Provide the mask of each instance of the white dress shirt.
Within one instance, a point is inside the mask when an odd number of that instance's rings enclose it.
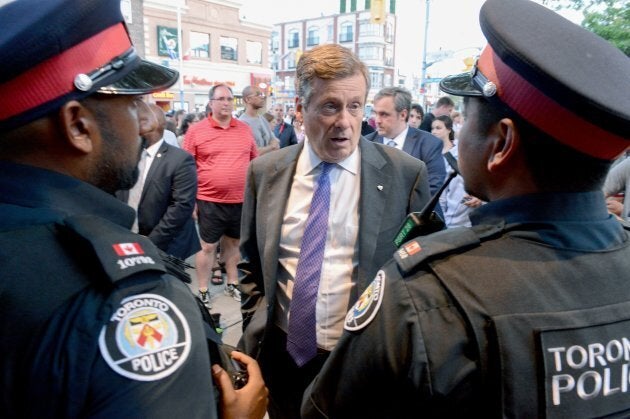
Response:
[[[395,148],[402,150],[408,131],[408,127],[407,127],[395,137],[393,138],[383,137],[383,144],[388,145],[390,141],[394,141],[396,144]]]
[[[316,330],[318,347],[327,350],[332,350],[342,334],[345,317],[348,310],[351,289],[356,280],[356,268],[358,264],[358,242],[360,179],[360,152],[358,147],[349,157],[335,165],[329,173],[331,188],[330,210],[324,256],[316,306]],[[277,306],[275,322],[282,330],[287,331],[290,304],[300,251],[301,242],[311,203],[315,181],[321,170],[320,164],[322,160],[316,155],[307,139],[298,160],[289,198],[285,208],[279,250],[278,288],[276,292]]]
[[[139,174],[138,180],[129,193],[128,204],[129,205],[136,210],[136,217],[132,226],[131,231],[137,233],[138,231],[138,221],[137,212],[147,175],[152,164],[162,144],[163,140],[160,140],[142,151],[144,160],[145,158],[144,166]],[[133,199],[134,190],[137,190],[137,198]],[[133,200],[137,202],[130,202]]]

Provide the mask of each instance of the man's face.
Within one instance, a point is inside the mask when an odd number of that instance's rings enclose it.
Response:
[[[282,122],[284,114],[283,107],[282,105],[275,105],[272,110],[276,122],[278,123]]]
[[[232,93],[227,88],[223,86],[219,86],[214,90],[212,99],[210,97],[210,105],[212,112],[212,118],[219,120],[223,120],[231,118],[233,109],[234,101]]]
[[[157,122],[153,113],[148,106],[137,96],[113,96],[98,100],[104,102],[96,105],[95,116],[100,134],[100,141],[95,141],[92,169],[88,175],[88,182],[107,192],[113,193],[118,190],[130,189],[136,182],[138,178],[138,171],[137,167],[140,157],[141,149],[141,137],[152,131],[156,130]]]
[[[305,129],[308,140],[313,149],[322,160],[333,163],[340,162],[353,153],[359,142],[364,105],[367,92],[366,81],[362,74],[358,73],[342,79],[326,80],[316,78],[312,84],[312,95],[308,107],[302,108]]]
[[[291,106],[288,110],[288,116],[292,118],[295,116],[295,109],[292,107]]]
[[[265,96],[263,92],[258,88],[254,88],[250,94],[246,98],[246,103],[253,107],[256,110],[262,109],[265,105]]]
[[[441,106],[436,108],[433,112],[434,116],[450,115],[454,108],[453,106],[447,105],[443,105]]]
[[[465,113],[465,122],[460,131],[458,146],[458,161],[461,174],[464,179],[464,186],[466,191],[470,194],[486,201],[488,200],[484,185],[487,174],[486,168],[488,159],[486,151],[486,146],[489,142],[487,141],[485,132],[481,132],[476,122],[478,118],[479,108],[479,99],[471,98],[466,102]]]
[[[408,124],[409,126],[417,129],[418,128],[420,127],[422,120],[422,116],[419,114],[417,110],[413,109],[412,108],[409,115]]]
[[[390,96],[387,96],[380,99],[374,103],[374,110],[376,114],[375,118],[376,126],[379,135],[389,138],[394,138],[406,128],[406,123],[405,119],[407,115],[406,109],[399,113],[395,110],[394,98]]]

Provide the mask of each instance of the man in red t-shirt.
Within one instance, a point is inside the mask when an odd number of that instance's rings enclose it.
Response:
[[[255,141],[251,130],[248,125],[232,117],[234,99],[231,89],[226,85],[212,86],[209,93],[211,114],[208,118],[190,127],[184,139],[184,149],[192,154],[196,162],[198,177],[197,210],[202,249],[196,256],[196,266],[200,297],[205,304],[209,307],[208,279],[216,262],[216,251],[221,237],[221,253],[227,275],[226,294],[230,295],[237,301],[241,301],[238,286],[237,264],[240,258],[239,247],[241,213],[247,170],[250,161],[258,155]]]

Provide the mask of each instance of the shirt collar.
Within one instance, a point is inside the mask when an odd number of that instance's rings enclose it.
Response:
[[[164,141],[163,139],[159,140],[159,141],[145,149],[149,157],[155,157],[155,156],[162,145]]]
[[[322,160],[315,152],[311,146],[307,138],[304,141],[305,144],[300,157],[298,160],[298,164],[296,170],[298,174],[306,175],[311,173],[314,169],[318,167]],[[354,151],[345,159],[335,164],[354,175],[358,174],[360,165],[360,154],[359,147],[358,144]]]
[[[402,148],[408,132],[408,126],[407,126],[395,137],[390,139],[385,137],[383,143],[386,144],[391,140],[392,140],[396,143],[396,147],[398,148]]]
[[[223,127],[217,122],[217,121],[213,119],[212,115],[209,115],[207,118],[212,128],[227,129]],[[236,125],[236,123],[235,118],[230,118],[229,128],[230,127],[235,127]]]

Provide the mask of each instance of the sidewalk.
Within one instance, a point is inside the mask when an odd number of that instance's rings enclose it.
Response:
[[[210,311],[212,314],[217,313],[221,313],[220,326],[223,330],[223,342],[232,346],[236,346],[242,334],[242,321],[240,309],[240,302],[236,302],[232,297],[225,295],[224,291],[226,276],[223,275],[224,281],[224,285],[214,285],[209,281],[208,285],[211,307]],[[187,270],[191,277],[192,281],[189,286],[193,293],[197,296],[198,286],[195,268]],[[186,260],[191,265],[195,265],[194,256]]]

